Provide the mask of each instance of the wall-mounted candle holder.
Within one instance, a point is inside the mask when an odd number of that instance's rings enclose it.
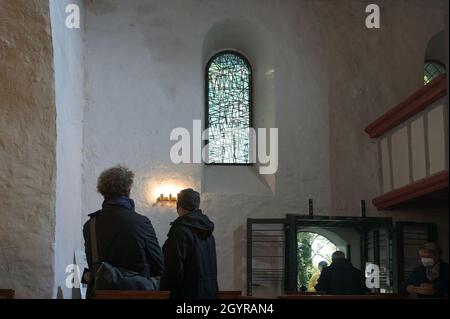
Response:
[[[172,196],[172,194],[169,194],[169,196],[164,196],[164,194],[160,194],[158,198],[157,199],[156,203],[153,204],[153,207],[158,205],[163,206],[175,206],[176,204],[177,198],[176,196]]]

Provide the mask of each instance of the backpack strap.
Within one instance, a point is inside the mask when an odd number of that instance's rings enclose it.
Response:
[[[90,232],[91,250],[92,264],[94,265],[98,264],[100,262],[98,254],[97,238],[96,233],[96,216],[92,216],[89,224]]]

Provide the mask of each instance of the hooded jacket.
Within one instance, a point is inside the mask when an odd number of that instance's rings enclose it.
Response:
[[[161,290],[169,290],[171,299],[213,299],[218,298],[217,267],[215,240],[213,236],[214,225],[202,211],[198,209],[178,218],[171,224],[171,228],[168,234],[168,238],[163,247],[165,270],[161,280]]]

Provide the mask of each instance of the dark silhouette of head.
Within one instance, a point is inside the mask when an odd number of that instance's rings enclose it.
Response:
[[[328,263],[325,261],[321,261],[318,263],[318,267],[320,271],[324,268],[328,266]]]
[[[194,190],[190,188],[188,189],[184,189],[179,192],[177,196],[177,211],[180,215],[199,209],[200,203],[200,194]]]
[[[345,255],[344,252],[340,251],[335,251],[332,255],[332,260],[333,262],[337,260],[340,260],[345,259]]]

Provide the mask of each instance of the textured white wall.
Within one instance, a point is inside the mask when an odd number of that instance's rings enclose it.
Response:
[[[83,176],[82,209],[85,217],[100,206],[101,198],[95,191],[96,179],[101,170],[117,163],[124,163],[136,172],[136,184],[132,193],[139,211],[151,218],[162,245],[171,222],[176,216],[173,208],[153,207],[149,195],[154,187],[167,182],[175,182],[202,190],[203,209],[215,221],[221,290],[244,289],[245,271],[245,225],[247,217],[281,217],[287,213],[302,214],[307,211],[307,198],[314,198],[316,214],[343,215],[359,215],[359,200],[373,198],[379,194],[379,168],[376,144],[363,131],[365,126],[420,85],[422,76],[422,62],[427,42],[434,33],[444,28],[443,1],[380,1],[383,27],[379,30],[365,29],[364,1],[351,1],[345,6],[329,1],[192,1],[97,0],[87,3],[85,60],[87,101],[84,115],[83,138]],[[260,83],[272,83],[273,89],[269,103],[263,98],[255,99],[255,113],[264,112],[268,124],[279,128],[279,170],[272,180],[262,180],[253,172],[241,172],[252,178],[253,185],[266,185],[256,192],[252,185],[241,183],[240,172],[228,174],[222,170],[193,164],[173,165],[169,158],[171,130],[177,126],[191,128],[193,119],[204,119],[204,67],[208,55],[222,46],[246,50],[251,59],[263,61],[262,71],[273,69],[273,78]],[[448,221],[447,215],[438,209],[433,212],[376,212],[370,204],[368,215],[443,222]],[[235,25],[243,26],[245,36],[228,38],[221,43],[210,42],[207,34],[220,34],[215,28],[223,26],[222,34],[235,35]],[[239,191],[231,191],[221,183],[226,175],[228,183],[237,182]],[[273,52],[260,52],[263,47],[273,48]],[[445,238],[448,228],[439,229]],[[256,96],[267,93],[255,91]]]
[[[56,224],[55,247],[55,279],[54,296],[67,298],[71,297],[72,291],[65,285],[66,275],[66,266],[74,262],[74,250],[81,248],[81,233],[79,227],[81,218],[82,136],[82,124],[84,100],[83,31],[84,31],[83,0],[51,0],[50,4],[53,44],[53,53],[55,76],[55,99],[56,105],[57,147],[56,198]],[[70,29],[65,26],[65,20],[68,15],[65,11],[67,4],[76,4],[80,7],[81,29]]]
[[[266,109],[267,116],[260,121],[279,128],[280,160],[275,193],[255,192],[252,188],[240,186],[239,193],[222,192],[222,180],[227,173],[213,167],[208,179],[216,187],[206,187],[202,193],[204,210],[215,221],[218,246],[220,284],[222,289],[240,288],[241,274],[241,260],[232,260],[242,252],[234,252],[236,241],[240,242],[247,217],[282,216],[287,213],[301,213],[309,197],[316,198],[318,208],[329,206],[328,122],[326,57],[324,48],[317,50],[317,41],[321,36],[320,26],[313,13],[317,6],[309,2],[284,1],[279,3],[254,1],[241,2],[235,1],[170,1],[162,3],[155,1],[95,1],[87,6],[86,59],[88,103],[84,119],[84,173],[83,210],[85,214],[99,208],[101,197],[95,193],[95,180],[102,169],[119,162],[127,163],[137,174],[137,182],[132,196],[136,199],[138,210],[152,218],[162,245],[175,213],[173,209],[153,207],[146,199],[146,184],[166,178],[177,178],[196,188],[201,188],[202,165],[172,165],[168,154],[173,143],[169,139],[170,130],[178,126],[191,128],[193,119],[204,119],[204,65],[213,50],[232,47],[246,52],[253,61],[264,60],[264,66],[256,65],[255,70],[262,78],[266,71],[277,96],[269,104],[259,97],[259,104],[255,103],[255,112],[261,114],[260,105]],[[228,38],[226,43],[209,43],[207,35],[222,22],[225,27],[222,33],[234,34],[232,28],[241,23],[248,37]],[[255,173],[250,172],[246,175],[259,184],[263,183]],[[240,173],[228,178],[240,185]],[[258,48],[277,48],[271,55]],[[261,35],[253,30],[266,30]],[[239,22],[227,23],[230,18]],[[261,89],[256,96],[264,93]]]
[[[54,264],[55,196],[56,154],[56,136],[50,20],[48,2],[35,0],[0,0],[0,189],[2,196],[0,203],[0,288],[16,289],[16,298],[51,298],[54,279]]]
[[[327,41],[329,50],[328,58],[330,127],[331,210],[335,214],[348,215],[359,214],[359,200],[364,199],[368,202],[381,193],[381,173],[376,140],[370,140],[364,130],[369,123],[400,102],[423,85],[423,63],[427,46],[433,36],[445,28],[445,6],[447,1],[403,1],[395,1],[385,0],[376,2],[381,8],[381,28],[377,30],[361,27],[363,22],[360,15],[368,1],[348,1],[344,7],[337,2],[327,2],[329,15],[325,18],[335,27],[326,27],[328,31]],[[439,241],[443,248],[443,258],[448,261],[448,215],[446,206],[434,205],[411,206],[390,212],[379,212],[369,203],[367,216],[392,217],[394,221],[402,221],[432,222],[438,225]],[[394,268],[395,264],[395,246],[394,248]]]

